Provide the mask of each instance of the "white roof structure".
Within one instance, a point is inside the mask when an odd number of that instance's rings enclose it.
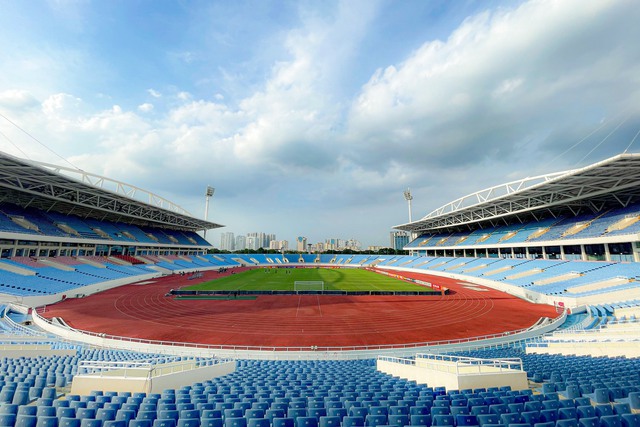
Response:
[[[522,179],[486,189],[455,200],[433,211],[419,220],[395,226],[395,229],[416,233],[449,229],[465,229],[478,228],[481,223],[489,223],[493,226],[500,223],[523,221],[569,213],[575,215],[588,209],[593,212],[598,212],[609,206],[623,207],[640,200],[640,154],[630,154],[624,153],[579,169]]]
[[[51,210],[63,213],[109,221],[195,231],[219,228],[223,225],[196,218],[184,209],[173,203],[159,196],[129,184],[79,170],[43,163],[24,160],[0,152],[0,201],[13,203],[26,207],[32,207],[47,211]]]

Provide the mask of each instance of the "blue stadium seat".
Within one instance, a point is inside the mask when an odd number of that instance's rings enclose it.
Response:
[[[621,422],[623,427],[640,427],[640,413],[634,413],[632,414],[625,414],[621,415]]]
[[[499,424],[500,420],[498,415],[494,413],[489,413],[491,414],[480,414],[476,415],[477,420],[480,427],[484,427],[485,425],[492,424]]]
[[[479,406],[475,406],[471,407],[471,412],[470,410],[471,415],[479,416],[480,415],[485,415],[489,414],[489,406],[487,405],[477,405]]]
[[[16,423],[16,419],[17,415],[14,413],[1,413],[0,416],[0,427],[13,427]]]
[[[116,412],[116,415],[115,420],[123,420],[127,422],[127,424],[131,421],[129,420],[135,419],[137,413],[133,410],[123,409],[121,409]]]
[[[241,416],[239,417],[225,417],[224,420],[224,426],[227,427],[247,427],[247,419]]]
[[[619,415],[605,415],[600,417],[600,426],[603,427],[622,427],[621,419]]]
[[[408,415],[410,414],[410,410],[408,406],[405,406],[398,405],[394,406],[391,406],[387,409],[389,409],[388,415]]]
[[[590,397],[593,402],[597,404],[610,403],[611,399],[610,398],[609,389],[607,388],[596,388],[593,393],[588,396],[589,397]]]
[[[37,413],[38,407],[36,406],[19,406],[17,411],[17,415],[31,415],[35,416]]]
[[[103,426],[105,421],[110,421],[115,420],[116,415],[116,411],[111,409],[99,408],[98,408],[96,412],[96,414],[95,418],[103,421]]]
[[[56,408],[56,416],[59,418],[67,417],[68,418],[76,418],[76,411],[74,408],[68,407],[60,407]]]
[[[55,415],[51,416],[46,415],[42,416],[38,415],[37,418],[36,427],[57,427],[58,425],[58,419]],[[55,412],[55,408],[50,408],[54,409]]]
[[[342,423],[342,427],[362,427],[365,425],[365,421],[364,417],[360,416],[355,416],[351,415],[343,418]],[[273,427],[278,427],[274,425]]]
[[[455,419],[458,415],[470,415],[470,411],[468,407],[464,406],[458,407],[457,405],[456,407],[452,406],[451,408],[450,406],[451,415],[453,415]]]
[[[363,418],[363,420],[365,419],[368,414],[368,408],[362,407],[351,407],[349,410],[349,416],[358,416]]]
[[[455,422],[453,416],[449,414],[441,414],[439,415],[432,415],[432,426],[454,426]]]
[[[630,392],[628,396],[629,402],[631,409],[636,410],[640,410],[640,392]]]
[[[15,427],[36,427],[37,419],[38,418],[34,415],[19,414],[16,416],[16,420]]]
[[[200,427],[223,427],[223,422],[222,418],[201,418],[200,421]]]
[[[55,408],[51,406],[37,406],[37,410],[36,415],[39,417],[55,417],[56,415],[56,408]]]
[[[274,418],[272,423],[272,427],[294,427],[295,425],[295,421],[294,419],[289,417],[284,417],[286,418]]]
[[[574,418],[572,419],[559,419],[556,423],[556,427],[578,427],[578,420]]]
[[[589,405],[581,405],[583,406],[578,406],[576,409],[578,419],[585,418],[591,418],[596,416],[595,409],[593,406]]]
[[[318,419],[315,417],[303,416],[301,417],[297,417],[295,420],[295,427],[318,427]]]
[[[460,414],[455,416],[455,425],[458,426],[475,426],[479,425],[478,421],[476,416],[468,414]]]
[[[222,418],[222,414],[220,410],[214,409],[203,409],[205,410],[201,410],[201,418]]]
[[[160,418],[156,418],[153,422],[153,427],[176,427],[176,420],[172,418],[168,418],[164,419]]]
[[[558,418],[559,420],[568,419],[576,419],[577,421],[577,411],[575,407],[572,407],[568,408],[562,408],[558,409]]]
[[[177,427],[200,427],[200,418],[180,418],[177,423]],[[249,420],[249,424],[250,424],[252,420]],[[268,427],[268,420],[266,420],[267,422],[267,427]]]
[[[247,427],[270,427],[270,423],[268,419],[264,418],[249,418],[247,423]]]
[[[158,417],[158,419],[172,419],[176,421],[180,418],[180,412],[176,409],[174,410],[159,410],[157,411]]]
[[[337,416],[321,416],[319,420],[319,427],[340,427],[341,423],[341,418]]]
[[[500,414],[500,417],[501,423],[506,425],[523,423],[523,419],[521,415],[518,413],[502,413],[504,414]]]
[[[555,423],[558,419],[558,409],[544,409],[540,411],[540,417],[542,422],[553,422]]]
[[[327,412],[328,417],[329,416],[333,416],[338,417],[342,420],[346,415],[347,417],[347,411],[344,407],[340,407],[338,408],[329,408]]]
[[[155,410],[142,410],[142,409],[136,414],[136,419],[145,419],[150,420],[152,424],[154,421],[158,416],[157,411]]]
[[[23,405],[27,405],[30,401],[29,391],[27,390],[16,390],[13,396],[13,398],[11,402],[12,404]]]
[[[613,405],[614,413],[618,415],[628,414],[632,413],[632,411],[629,403],[614,403]]]
[[[410,420],[408,415],[406,414],[392,414],[388,416],[387,425],[391,426],[402,427],[410,425]]]
[[[61,427],[80,427],[81,421],[80,419],[76,418],[64,417],[60,417],[62,418],[59,418],[58,426]]]
[[[584,417],[586,418],[581,418],[579,421],[579,426],[582,427],[599,427],[600,423],[599,424],[599,419],[596,417]]]
[[[386,406],[370,406],[368,409],[368,414],[373,415],[385,415],[385,416],[389,414],[389,408]]]
[[[410,415],[410,425],[415,426],[427,426],[427,427],[431,426],[431,416],[428,414],[412,414],[414,415]]]

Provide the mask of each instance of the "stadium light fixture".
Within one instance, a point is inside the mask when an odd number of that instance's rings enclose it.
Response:
[[[211,197],[213,197],[215,191],[215,187],[207,186],[205,194],[205,212],[204,217],[205,221],[209,221],[208,220],[209,202]],[[206,241],[206,235],[207,231],[205,228],[203,235],[203,236]]]
[[[406,199],[408,203],[409,217],[409,223],[413,222],[412,221],[412,209],[411,202],[413,199],[413,197],[409,188],[406,188],[408,189],[404,191],[404,195],[405,201]]]

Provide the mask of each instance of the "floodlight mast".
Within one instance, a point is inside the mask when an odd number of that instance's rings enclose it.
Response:
[[[406,188],[408,189],[404,191],[404,195],[405,201],[406,199],[408,203],[409,219],[409,223],[413,222],[412,221],[412,207],[411,202],[413,199],[413,197],[409,188]]]
[[[205,204],[205,212],[204,217],[205,221],[209,221],[208,220],[209,202],[211,197],[213,197],[215,191],[215,187],[207,186],[205,194],[206,201]],[[205,228],[203,235],[203,236],[206,241],[206,235],[207,231]]]

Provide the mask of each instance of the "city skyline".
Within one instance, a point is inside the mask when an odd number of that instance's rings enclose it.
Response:
[[[296,245],[291,245],[289,240],[277,240],[275,234],[259,232],[254,232],[243,234],[236,234],[231,231],[221,232],[219,244],[213,243],[214,247],[221,250],[233,251],[267,249],[272,250],[281,250],[322,252],[326,250],[339,250],[343,249],[358,250],[363,250],[362,244],[357,239],[331,238],[327,238],[323,241],[309,242],[307,238],[303,236],[298,236],[295,241]]]

